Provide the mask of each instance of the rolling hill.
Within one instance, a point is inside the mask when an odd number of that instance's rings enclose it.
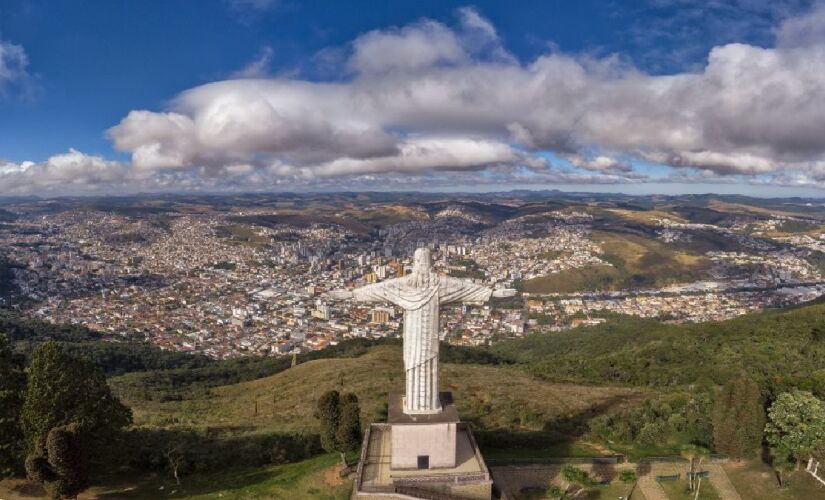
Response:
[[[592,239],[599,243],[604,252],[599,257],[611,265],[597,265],[565,270],[561,272],[531,279],[523,283],[524,291],[532,293],[567,293],[583,291],[607,291],[656,287],[705,278],[711,262],[700,253],[689,251],[645,235],[614,231],[593,231]]]
[[[312,418],[315,402],[325,391],[336,389],[355,393],[360,399],[364,423],[382,419],[389,391],[403,391],[403,365],[400,346],[396,345],[375,346],[359,357],[323,359],[305,362],[274,375],[235,384],[220,386],[181,401],[157,401],[138,399],[123,393],[125,403],[133,409],[136,425],[226,428],[241,428],[244,433],[317,431],[317,422]],[[612,386],[603,387],[539,380],[512,366],[443,363],[441,375],[442,390],[453,391],[461,416],[483,429],[542,430],[551,426],[553,422],[617,406],[625,406],[639,401],[650,390]],[[116,377],[110,381],[116,392],[122,382]]]
[[[676,325],[629,317],[615,319],[601,325],[565,332],[532,335],[519,339],[507,340],[494,344],[490,350],[495,357],[509,361],[531,374],[553,381],[565,380],[593,384],[628,384],[640,386],[678,386],[703,382],[711,385],[720,384],[744,372],[773,394],[795,387],[813,391],[821,397],[825,395],[825,303],[820,299],[815,303],[783,310],[770,310],[746,315],[726,321]]]

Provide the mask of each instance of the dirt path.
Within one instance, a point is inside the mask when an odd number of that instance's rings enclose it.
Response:
[[[343,469],[343,464],[338,464],[332,467],[331,467],[324,471],[324,481],[327,485],[331,487],[335,487],[343,484],[344,480],[341,476],[341,472]]]
[[[45,492],[40,488],[30,484],[23,480],[11,479],[0,481],[0,500],[30,500],[34,498],[44,498]]]

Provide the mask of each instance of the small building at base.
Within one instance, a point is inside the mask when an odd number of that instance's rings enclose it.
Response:
[[[400,394],[391,394],[387,421],[392,425],[391,440],[391,466],[392,470],[417,469],[451,469],[456,467],[457,455],[457,434],[460,421],[450,393],[440,393],[443,411],[432,414],[407,414],[402,411],[403,400]]]
[[[451,393],[440,392],[441,412],[429,414],[409,414],[403,412],[403,397],[400,393],[390,395],[388,418],[387,423],[372,423],[366,431],[354,487],[354,499],[446,499],[489,500],[492,494],[492,479],[476,443],[469,425],[460,421]]]

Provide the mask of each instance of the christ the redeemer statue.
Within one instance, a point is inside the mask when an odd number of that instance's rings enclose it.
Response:
[[[332,299],[352,299],[363,302],[390,302],[404,309],[403,355],[405,368],[406,386],[403,412],[409,414],[425,414],[438,413],[441,409],[439,398],[438,365],[439,337],[439,305],[458,302],[471,303],[484,303],[492,297],[511,297],[517,292],[512,289],[492,289],[467,280],[437,275],[432,270],[430,251],[426,247],[415,250],[412,273],[405,276],[361,287],[351,291],[338,289],[327,294]]]

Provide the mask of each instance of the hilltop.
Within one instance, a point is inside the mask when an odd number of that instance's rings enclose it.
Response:
[[[364,422],[383,420],[389,391],[403,392],[403,365],[400,345],[378,345],[359,357],[322,359],[305,362],[274,375],[240,383],[215,387],[181,401],[154,401],[130,397],[128,390],[123,394],[124,400],[134,411],[136,425],[230,428],[243,428],[245,433],[317,431],[318,424],[312,416],[316,399],[326,391],[334,389],[356,393],[361,403]],[[540,431],[552,427],[555,422],[579,418],[609,409],[626,407],[640,401],[650,390],[609,386],[605,387],[540,380],[512,366],[443,363],[441,373],[442,390],[453,391],[461,417],[475,423],[479,428]],[[122,385],[122,379],[116,377],[110,381],[116,392]]]

